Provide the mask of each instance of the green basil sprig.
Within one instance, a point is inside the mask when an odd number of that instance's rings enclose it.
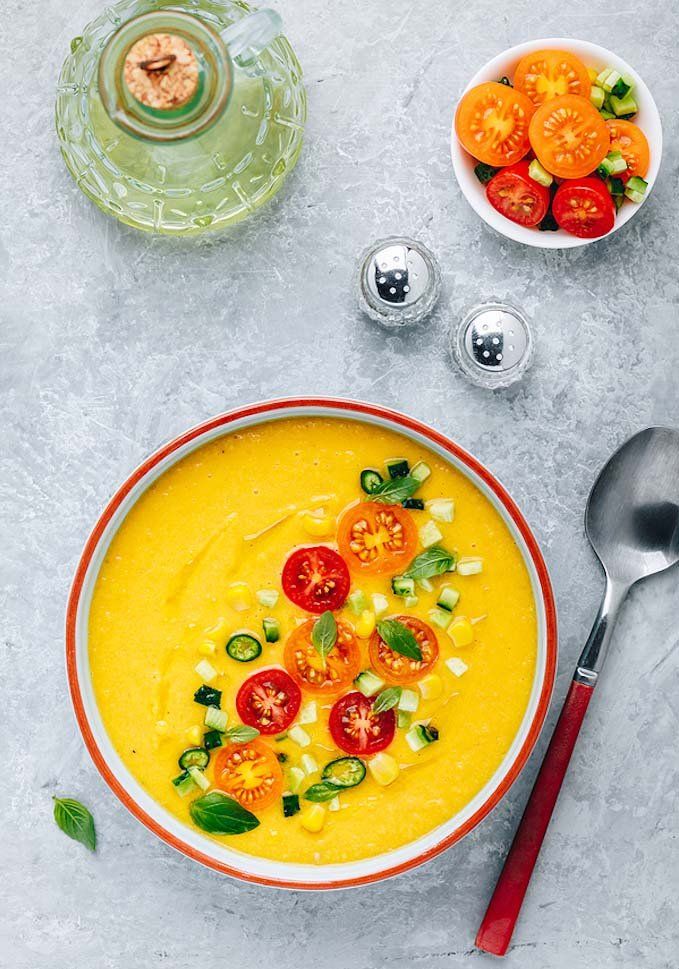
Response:
[[[422,656],[421,650],[414,635],[411,630],[398,620],[392,619],[387,619],[377,623],[377,630],[380,636],[390,649],[412,659],[422,661]]]
[[[427,579],[444,573],[451,570],[456,561],[455,555],[449,552],[439,545],[435,545],[416,556],[408,568],[403,574],[406,577],[416,579]]]
[[[336,786],[325,782],[322,782],[311,785],[303,795],[306,800],[317,802],[324,802],[332,799],[338,794],[340,789]]]
[[[319,618],[314,625],[311,636],[312,643],[324,662],[327,656],[333,648],[337,640],[337,625],[333,613],[327,609]]]
[[[189,806],[190,815],[195,824],[206,832],[214,834],[238,834],[245,833],[257,827],[260,823],[255,815],[240,805],[237,801],[218,791],[213,791],[194,800]]]
[[[78,801],[71,798],[60,798],[54,797],[54,819],[59,828],[69,837],[81,843],[91,851],[95,851],[96,845],[96,835],[93,817],[87,808]]]
[[[422,483],[410,475],[385,481],[378,485],[367,497],[368,501],[390,504],[398,504],[407,499],[413,496]]]
[[[402,688],[398,686],[389,687],[381,691],[376,697],[372,708],[374,713],[380,713],[388,711],[397,705],[401,697],[402,692]]]
[[[252,726],[243,725],[239,725],[226,730],[224,736],[233,743],[244,744],[254,739],[260,735],[260,731]]]

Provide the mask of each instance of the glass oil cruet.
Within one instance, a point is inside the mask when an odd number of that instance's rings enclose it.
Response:
[[[74,42],[62,69],[57,92],[56,123],[63,158],[80,189],[104,211],[134,228],[173,235],[191,235],[209,229],[226,227],[250,215],[276,193],[299,157],[306,114],[306,97],[297,58],[281,31],[281,18],[272,10],[251,11],[241,0],[180,0],[167,7],[159,0],[121,0],[88,25]]]

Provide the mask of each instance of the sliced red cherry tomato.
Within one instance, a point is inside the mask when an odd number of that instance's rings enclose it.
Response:
[[[235,799],[244,807],[254,812],[260,811],[272,804],[281,796],[283,789],[283,777],[280,765],[273,751],[265,742],[256,739],[244,744],[231,744],[218,750],[214,764],[214,785]]]
[[[309,612],[319,614],[327,610],[335,611],[343,605],[349,592],[350,580],[348,568],[342,557],[334,550],[326,546],[301,547],[291,554],[284,565],[282,576],[282,586],[287,597],[294,603]]]
[[[388,505],[377,502],[360,502],[348,508],[340,520],[338,528],[338,542],[341,553],[352,571],[371,574],[396,573],[403,570],[414,556],[417,547],[418,537],[417,527],[410,513],[399,505]]]
[[[258,729],[261,734],[277,734],[286,730],[296,717],[301,703],[301,693],[299,687],[287,672],[279,668],[272,668],[258,671],[243,682],[236,696],[236,707],[242,722]]]
[[[550,189],[533,180],[529,174],[529,162],[525,160],[501,170],[491,179],[486,188],[487,199],[495,209],[507,218],[520,225],[531,227],[539,224],[547,213],[550,201]]]
[[[303,689],[311,693],[331,695],[338,693],[347,688],[360,671],[361,665],[361,654],[352,628],[346,621],[337,620],[337,641],[325,658],[321,656],[312,641],[312,633],[316,620],[311,619],[306,621],[293,631],[286,642],[284,654],[284,663],[293,680]]]
[[[439,648],[436,636],[429,625],[411,616],[399,615],[390,618],[398,620],[414,634],[422,655],[422,660],[409,658],[391,649],[380,636],[377,630],[373,632],[369,646],[369,652],[371,665],[377,674],[391,684],[399,685],[411,683],[419,679],[432,669],[439,657]]]
[[[594,177],[564,181],[555,194],[552,204],[554,218],[562,229],[580,238],[596,238],[606,235],[613,227],[615,220],[615,207],[610,194],[602,181]]]
[[[373,712],[374,698],[368,698],[359,692],[352,692],[339,699],[332,708],[329,719],[329,728],[334,741],[339,748],[351,755],[364,755],[373,754],[386,748],[392,741],[395,731],[395,717],[393,709],[378,713]]]

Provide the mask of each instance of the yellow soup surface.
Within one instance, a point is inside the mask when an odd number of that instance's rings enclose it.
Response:
[[[288,599],[280,586],[283,566],[295,547],[322,544],[337,549],[337,523],[346,508],[366,497],[360,489],[360,471],[374,467],[388,480],[385,462],[398,457],[432,470],[415,495],[426,502],[425,510],[410,510],[420,555],[435,526],[435,544],[465,560],[481,559],[481,571],[470,575],[454,571],[432,578],[409,599],[393,595],[390,572],[363,574],[352,564],[351,592],[363,591],[368,607],[358,616],[348,601],[335,615],[356,632],[362,670],[370,668],[368,637],[375,620],[407,614],[428,624],[438,640],[439,658],[422,679],[407,685],[419,704],[376,763],[367,755],[364,781],[317,805],[303,798],[307,788],[320,782],[322,767],[342,754],[329,733],[328,718],[337,695],[313,697],[302,689],[301,723],[303,747],[292,738],[259,737],[279,757],[282,793],[299,792],[301,811],[284,818],[280,796],[257,814],[259,826],[242,834],[206,835],[246,853],[287,862],[317,864],[349,862],[392,850],[426,834],[464,808],[496,771],[516,735],[528,704],[536,663],[536,615],[529,577],[521,555],[503,520],[475,485],[438,455],[394,431],[353,420],[329,418],[283,419],[225,435],[189,454],[161,476],[135,503],[112,541],[96,583],[89,618],[90,665],[97,702],[111,741],[136,780],[168,811],[191,826],[190,804],[203,794],[197,786],[181,797],[173,783],[183,750],[203,744],[205,706],[194,701],[194,693],[205,681],[205,660],[216,674],[209,685],[219,690],[229,729],[241,724],[234,701],[240,684],[260,668],[283,665],[286,639],[310,616]],[[236,662],[224,649],[232,633],[247,628],[262,644],[262,654],[252,662]],[[410,729],[421,723],[439,736],[421,750],[412,750]],[[435,607],[444,586],[460,594],[451,614]],[[265,643],[262,621],[274,618],[281,629],[278,643]],[[279,592],[275,605],[261,605],[256,593],[262,590]],[[387,597],[387,611],[374,616],[373,593]],[[203,779],[214,790],[215,749]],[[450,505],[428,504],[435,499],[453,499],[453,522],[437,520],[450,515]]]

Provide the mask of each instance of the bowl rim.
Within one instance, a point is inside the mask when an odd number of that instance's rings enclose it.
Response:
[[[73,578],[66,611],[66,670],[73,711],[87,750],[104,781],[132,815],[169,846],[209,868],[250,883],[297,890],[320,890],[353,887],[372,883],[403,873],[431,859],[464,837],[492,811],[517,778],[533,750],[545,720],[554,687],[557,659],[557,622],[555,602],[547,566],[529,525],[504,486],[475,458],[449,438],[420,421],[380,405],[343,398],[321,397],[279,398],[242,406],[202,422],[162,445],[133,470],[106,505],[86,541]],[[262,862],[262,868],[310,868],[309,877],[288,877],[246,870],[206,853],[209,841],[199,834],[202,849],[188,842],[190,829],[176,818],[183,837],[169,830],[157,815],[164,811],[152,795],[140,796],[144,789],[129,775],[126,782],[138,786],[136,799],[115,772],[125,770],[110,763],[118,756],[105,730],[99,743],[86,708],[89,702],[82,681],[89,670],[86,632],[82,633],[82,610],[89,607],[85,584],[93,585],[104,554],[100,546],[108,544],[145,488],[138,489],[155,470],[146,488],[170,466],[207,441],[242,426],[251,426],[287,416],[344,417],[388,427],[431,446],[486,494],[510,529],[530,574],[538,621],[538,651],[544,639],[544,668],[540,682],[537,669],[533,688],[539,682],[532,718],[525,729],[530,700],[512,746],[524,735],[511,762],[505,767],[508,754],[476,799],[489,787],[483,801],[458,827],[438,839],[431,837],[438,829],[395,850],[352,862],[326,866],[305,866],[259,858],[233,850],[235,857]],[[322,875],[324,869],[353,869],[343,877],[340,873]],[[394,864],[386,860],[395,853],[408,855]],[[413,850],[424,838],[434,842],[422,850]],[[136,488],[138,493],[124,506]],[[108,745],[108,757],[101,748]]]
[[[454,172],[459,188],[467,202],[481,219],[493,229],[506,238],[534,248],[556,250],[577,248],[609,238],[630,221],[649,197],[655,184],[660,167],[663,147],[662,124],[658,109],[650,90],[637,71],[620,56],[598,44],[569,37],[547,37],[523,42],[506,49],[487,61],[470,79],[455,102],[451,127],[450,150]],[[604,236],[588,239],[582,239],[568,234],[560,229],[555,232],[542,232],[513,223],[495,211],[468,176],[467,167],[472,156],[460,145],[455,133],[455,115],[460,98],[474,86],[504,74],[509,62],[517,61],[526,53],[544,48],[570,48],[578,56],[588,56],[607,63],[635,79],[635,87],[640,94],[641,110],[648,115],[647,124],[651,131],[644,130],[651,149],[651,161],[646,178],[649,186],[641,203],[626,205],[617,216],[613,228]],[[475,190],[469,188],[470,183]]]

